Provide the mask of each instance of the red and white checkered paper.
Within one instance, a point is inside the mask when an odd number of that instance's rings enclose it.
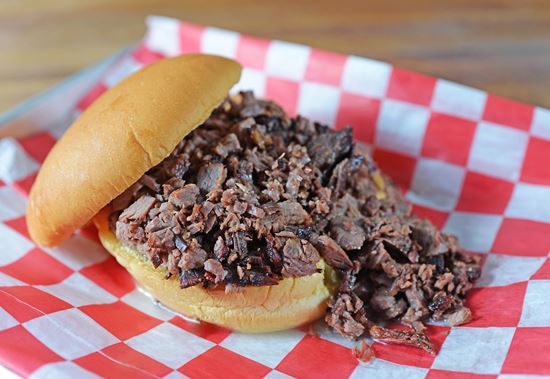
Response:
[[[214,326],[193,324],[158,307],[137,290],[129,275],[101,248],[93,229],[84,230],[56,249],[41,249],[30,240],[25,223],[26,195],[41,164],[60,132],[46,130],[20,139],[0,139],[0,363],[22,376],[37,378],[143,377],[308,378],[503,378],[550,377],[550,111],[492,95],[448,81],[425,76],[365,58],[346,56],[290,43],[260,39],[233,32],[181,22],[169,18],[150,17],[146,37],[139,47],[115,66],[79,104],[79,112],[98,95],[131,72],[162,57],[200,51],[236,58],[245,68],[238,89],[253,89],[257,95],[280,101],[291,115],[299,113],[339,128],[351,124],[357,139],[372,145],[374,157],[385,171],[401,186],[419,214],[424,215],[446,231],[456,234],[467,250],[484,256],[483,275],[467,301],[476,316],[468,325],[451,328],[442,324],[430,326],[429,333],[440,351],[435,357],[413,348],[373,343],[377,359],[368,365],[359,364],[349,351],[353,344],[323,329],[318,337],[309,335],[305,328],[257,336],[235,333]]]

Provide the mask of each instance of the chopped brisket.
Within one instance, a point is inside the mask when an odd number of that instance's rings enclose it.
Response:
[[[168,198],[168,201],[175,206],[179,208],[186,208],[192,206],[196,203],[199,196],[199,188],[194,184],[189,184],[182,187],[171,192]]]
[[[316,248],[318,248],[326,262],[333,267],[342,270],[348,270],[353,267],[353,263],[350,259],[346,253],[333,239],[326,235],[322,235],[317,238]]]
[[[220,188],[222,184],[226,177],[226,169],[222,163],[214,163],[210,164],[206,164],[200,168],[197,177],[197,184],[200,189],[206,193],[208,193],[216,188]]]
[[[141,196],[122,212],[118,219],[121,221],[130,221],[128,220],[137,221],[142,221],[146,218],[147,214],[156,201],[154,197],[148,196]]]
[[[433,352],[433,347],[424,333],[423,321],[428,319],[445,320],[453,326],[467,322],[472,318],[471,311],[464,306],[464,298],[480,274],[479,259],[463,253],[454,237],[440,233],[430,222],[411,215],[411,208],[389,178],[384,176],[362,146],[353,145],[351,128],[335,131],[302,117],[290,118],[276,103],[255,99],[251,92],[244,92],[223,102],[202,125],[185,137],[165,160],[151,169],[136,183],[111,203],[110,226],[122,243],[133,246],[157,267],[162,266],[171,275],[178,277],[182,288],[198,285],[207,287],[224,286],[227,292],[235,292],[247,285],[275,285],[285,277],[299,277],[317,273],[320,257],[343,279],[329,301],[326,323],[347,338],[371,337],[384,341],[411,345]],[[398,321],[409,326],[409,330],[382,328],[378,322]]]
[[[429,339],[424,333],[413,330],[390,329],[382,327],[376,325],[372,325],[369,330],[369,334],[373,339],[388,343],[392,343],[408,345],[423,349],[433,355],[435,353],[433,345]]]
[[[323,126],[324,131],[314,138],[311,139],[308,145],[308,152],[314,164],[318,167],[322,169],[332,166],[346,156],[350,154],[353,144],[352,128],[346,128],[339,131],[335,132]]]
[[[204,262],[204,267],[205,271],[212,273],[215,277],[215,283],[219,283],[223,281],[227,274],[227,273],[223,268],[222,264],[218,261],[214,259],[208,259],[208,260]]]
[[[291,277],[311,275],[317,271],[316,264],[319,260],[319,255],[316,249],[308,242],[301,243],[299,239],[295,238],[288,238],[283,248],[283,264],[282,273],[286,276]]]
[[[153,177],[149,175],[145,174],[139,179],[139,183],[151,190],[155,192],[159,192],[160,190],[160,186],[154,177]]]

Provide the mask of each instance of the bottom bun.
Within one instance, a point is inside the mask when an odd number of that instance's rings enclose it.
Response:
[[[166,307],[185,316],[214,324],[234,330],[253,333],[268,332],[292,328],[315,320],[323,315],[327,307],[327,300],[336,282],[335,272],[321,260],[318,266],[322,272],[305,277],[285,278],[275,286],[244,287],[238,292],[225,293],[224,289],[206,289],[200,285],[183,289],[179,285],[178,279],[174,276],[169,279],[164,279],[167,271],[159,267],[155,269],[151,263],[136,250],[121,243],[108,227],[109,209],[103,209],[94,219],[102,244],[134,278],[140,286]]]

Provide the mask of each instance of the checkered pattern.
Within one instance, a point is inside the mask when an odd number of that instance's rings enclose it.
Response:
[[[484,272],[468,301],[476,317],[464,327],[432,326],[428,330],[440,353],[435,357],[411,348],[373,343],[378,359],[369,365],[360,365],[349,352],[353,344],[324,329],[317,338],[300,329],[259,336],[243,335],[212,326],[190,323],[158,307],[136,289],[129,275],[102,249],[92,231],[85,229],[56,249],[40,249],[31,242],[25,224],[25,198],[41,163],[58,136],[58,132],[46,131],[18,140],[0,139],[0,362],[23,377],[141,377],[318,378],[397,378],[518,378],[530,375],[550,377],[550,161],[550,111],[504,99],[454,83],[410,72],[365,58],[345,56],[285,42],[270,41],[158,17],[150,17],[145,41],[130,55],[111,68],[105,77],[79,103],[77,111],[85,109],[96,97],[131,72],[162,57],[200,51],[236,58],[244,65],[242,80],[234,89],[254,89],[257,95],[278,100],[291,114],[300,113],[339,128],[353,123],[357,139],[372,145],[374,158],[405,192],[417,212],[448,232],[457,234],[467,250],[484,256]]]

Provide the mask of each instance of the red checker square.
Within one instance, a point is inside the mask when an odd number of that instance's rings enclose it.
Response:
[[[310,55],[309,61],[306,69],[305,78],[306,80],[337,86],[341,85],[340,84],[345,64],[347,60],[347,56],[344,55],[317,49],[312,49]]]
[[[2,287],[0,290],[0,303],[4,309],[14,317],[18,321],[22,323],[44,315],[71,308],[73,307],[66,302],[56,297],[45,292],[30,286],[14,286],[12,287]]]
[[[241,35],[237,48],[236,54],[236,58],[244,67],[262,70],[264,67],[268,49],[271,41],[265,39]]]
[[[410,188],[411,183],[417,161],[415,159],[405,155],[381,149],[375,149],[372,156],[383,172],[390,176],[390,177],[401,189],[405,191]]]
[[[32,135],[19,140],[20,144],[29,155],[39,162],[43,162],[46,157],[48,153],[56,142],[55,138],[49,133],[45,132]]]
[[[164,54],[154,51],[148,48],[145,44],[141,44],[132,54],[133,58],[138,62],[144,65],[148,65],[157,61],[165,57]]]
[[[464,166],[467,162],[476,127],[475,122],[456,117],[432,112],[426,131],[422,151],[423,156],[437,159]]]
[[[542,280],[550,280],[550,259],[547,259],[539,269],[532,277],[531,279]]]
[[[492,251],[499,253],[512,255],[525,256],[547,256],[550,250],[550,224],[522,219],[505,218],[500,227],[492,247]]]
[[[27,377],[38,368],[44,365],[55,362],[62,361],[63,359],[28,332],[23,326],[18,325],[0,332],[0,356],[2,361],[2,365],[22,376]]]
[[[0,179],[0,187],[5,186],[6,183]]]
[[[175,317],[169,322],[195,335],[208,340],[217,344],[221,343],[225,338],[231,334],[230,330],[209,323],[203,322],[198,323],[196,322],[191,322],[186,320],[181,317]]]
[[[8,265],[0,267],[0,271],[8,275],[31,285],[47,285],[59,283],[65,279],[73,273],[71,269],[38,248],[34,248],[18,260]]]
[[[292,116],[296,114],[297,105],[299,90],[299,83],[294,81],[270,77],[268,77],[266,83],[265,97],[273,100],[279,103],[283,107],[286,112]]]
[[[77,105],[77,109],[81,111],[85,110],[92,103],[102,94],[108,89],[106,85],[103,83],[98,83],[94,88],[83,97]]]
[[[182,54],[189,53],[195,53],[201,51],[201,44],[203,35],[205,27],[190,23],[180,23],[179,31],[180,43],[180,50]]]
[[[74,360],[74,363],[98,375],[103,378],[140,378],[163,377],[173,370],[159,362],[131,348],[123,343],[118,343],[110,346],[102,350]]]
[[[121,301],[119,301],[109,304],[86,305],[78,308],[89,316],[115,336],[121,340],[125,340],[145,332],[162,323],[162,321],[145,314]]]
[[[296,346],[281,362],[277,367],[277,370],[295,377],[302,378],[348,378],[355,368],[357,367],[358,363],[349,349],[329,341],[312,336],[305,336]]]
[[[549,141],[534,137],[530,137],[521,173],[520,180],[531,183],[545,185],[550,185],[550,141]]]
[[[15,219],[4,221],[4,225],[5,224],[27,238],[27,239],[31,240],[28,230],[25,216],[21,216],[21,217]]]
[[[534,110],[533,106],[518,102],[514,100],[508,99],[492,95],[488,95],[484,113],[482,117],[483,120],[517,128],[523,130],[529,130],[533,116]]]
[[[406,70],[404,70],[397,68],[393,68],[387,93],[387,97],[412,103],[428,106],[430,103],[433,95],[436,82],[435,78]]]
[[[455,372],[451,371],[439,370],[431,369],[425,379],[497,379],[498,375],[478,374],[462,372]]]
[[[525,328],[521,327],[516,329],[515,333],[501,371],[504,374],[517,374],[550,375],[550,327],[539,327]]]
[[[374,342],[372,346],[376,357],[382,359],[398,364],[427,368],[430,368],[435,358],[436,357],[420,349],[408,346],[392,344],[385,344],[377,342]],[[451,328],[447,327],[430,325],[427,328],[427,334],[434,345],[436,352],[440,349]],[[397,324],[391,326],[392,328],[407,329],[404,326]]]
[[[17,181],[14,184],[14,188],[22,194],[23,196],[28,197],[31,188],[33,184],[36,179],[38,173],[37,172]]]
[[[115,296],[121,297],[130,292],[135,288],[135,283],[133,279],[130,275],[112,256],[100,263],[83,268],[80,273],[90,279],[98,285],[105,289]]]
[[[503,214],[513,193],[514,184],[507,181],[472,172],[466,172],[463,185],[462,191],[458,201],[456,209],[460,211],[499,214]]]
[[[471,322],[465,325],[468,327],[514,327],[518,325],[521,316],[524,298],[527,286],[527,282],[521,282],[505,286],[476,288],[472,289],[467,298],[466,305],[472,310],[473,318]]]
[[[380,100],[351,94],[343,91],[340,98],[340,104],[336,120],[336,128],[340,129],[347,126],[352,126],[355,140],[370,144],[374,143],[374,136],[376,128],[376,124],[380,108]]]
[[[271,369],[261,364],[235,353],[220,346],[214,346],[214,347],[182,366],[178,371],[192,378],[210,378],[214,379],[219,378],[221,373],[224,378],[262,378],[269,373]]]
[[[442,229],[446,222],[449,216],[449,213],[436,210],[415,204],[413,204],[413,212],[417,215],[421,217],[426,218],[431,221],[433,225],[440,229]]]

